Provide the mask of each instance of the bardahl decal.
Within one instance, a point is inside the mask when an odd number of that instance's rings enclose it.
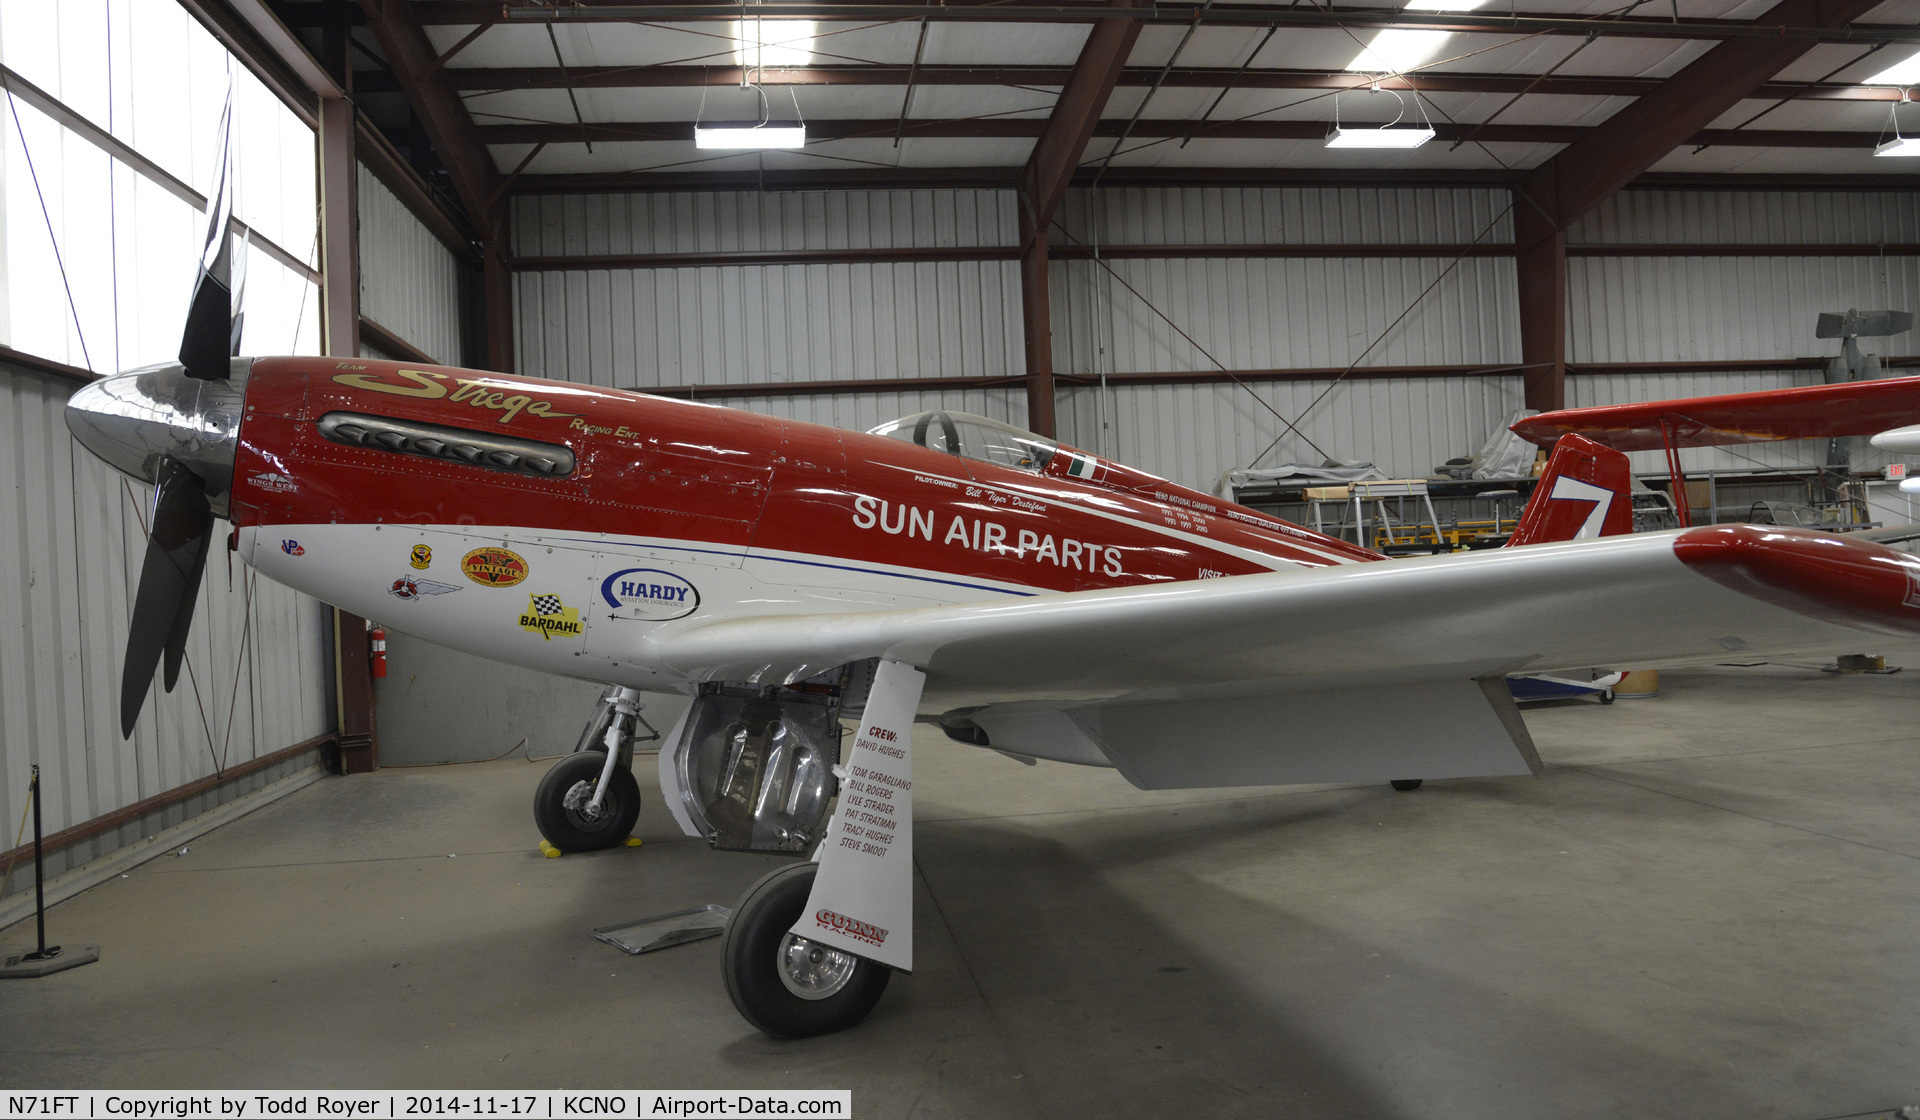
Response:
[[[519,617],[519,625],[527,631],[538,633],[548,642],[555,635],[578,637],[582,632],[577,609],[566,607],[558,595],[530,595],[529,609]]]
[[[304,556],[305,550],[296,540],[288,539],[283,539],[281,547],[284,552],[291,556]]]
[[[636,568],[618,571],[603,579],[601,592],[613,618],[649,621],[665,621],[684,617],[697,609],[701,600],[697,589],[681,577],[661,570]]]
[[[426,579],[419,579],[409,576],[403,576],[393,581],[389,593],[404,601],[412,601],[424,596],[433,596],[462,591],[460,586]]]
[[[473,550],[462,558],[461,569],[470,580],[483,585],[502,588],[514,586],[525,580],[531,571],[524,557],[507,549],[489,546]]]
[[[425,570],[429,568],[432,560],[432,550],[430,546],[423,544],[417,544],[411,548],[409,560],[411,566],[418,570]]]
[[[512,391],[512,385],[502,386],[480,378],[454,378],[440,372],[399,369],[392,374],[405,384],[382,380],[378,373],[342,373],[332,376],[334,382],[352,387],[393,395],[428,400],[446,399],[451,403],[461,403],[502,413],[496,422],[507,425],[524,411],[527,415],[548,418],[571,418],[577,414],[555,411],[552,402]],[[449,389],[447,381],[453,382],[455,388]]]

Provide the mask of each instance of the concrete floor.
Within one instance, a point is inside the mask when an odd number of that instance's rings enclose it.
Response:
[[[1549,768],[1540,779],[1438,782],[1410,795],[1378,787],[1142,794],[1109,771],[1017,763],[928,734],[917,737],[917,974],[897,979],[868,1023],[839,1037],[776,1044],[750,1030],[727,1002],[714,940],[632,959],[590,939],[591,927],[736,896],[774,863],[680,838],[644,776],[643,848],[542,860],[527,805],[541,768],[520,761],[405,770],[323,781],[56,909],[55,938],[101,943],[101,963],[44,980],[0,983],[0,1084],[72,1087],[851,1087],[860,1117],[1242,1116],[1823,1118],[1878,1115],[1920,1100],[1920,665],[1898,677],[1837,677],[1780,665],[1664,674],[1662,699],[1532,710],[1528,718]],[[0,932],[0,953],[29,945],[31,923]]]

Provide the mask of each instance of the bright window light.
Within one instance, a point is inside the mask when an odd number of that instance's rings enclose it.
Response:
[[[1386,29],[1377,33],[1367,46],[1344,68],[1348,71],[1370,73],[1394,73],[1411,69],[1431,59],[1451,33],[1442,31],[1407,29]],[[1461,12],[1475,10],[1488,0],[1412,0],[1404,8],[1409,11]]]
[[[1419,147],[1435,137],[1435,131],[1429,127],[1336,127],[1324,142],[1327,148],[1379,148],[1406,149]]]
[[[783,68],[808,65],[812,59],[811,47],[815,36],[815,20],[739,20],[732,23],[733,33],[736,40],[735,55],[739,64],[747,67]]]
[[[1903,86],[1920,84],[1920,54],[1916,54],[1870,77],[1863,79],[1860,84],[1867,85],[1886,85]]]
[[[1920,157],[1920,137],[1897,137],[1875,146],[1875,157]]]
[[[804,125],[769,124],[757,127],[750,123],[733,124],[701,125],[695,127],[696,147],[700,149],[718,149],[747,150],[800,148],[804,146],[806,131]]]

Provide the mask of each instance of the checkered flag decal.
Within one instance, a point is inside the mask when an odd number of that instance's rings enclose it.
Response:
[[[563,609],[562,600],[557,595],[536,595],[531,597],[531,604],[536,614],[542,616],[548,616],[560,614]]]

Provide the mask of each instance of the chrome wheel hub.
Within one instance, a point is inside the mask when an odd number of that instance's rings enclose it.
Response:
[[[819,1000],[829,998],[842,990],[851,978],[858,963],[858,958],[851,954],[822,945],[789,932],[784,937],[779,947],[776,971],[787,990],[803,1000]]]
[[[589,781],[581,781],[575,783],[567,792],[563,799],[563,807],[571,817],[588,824],[598,824],[607,814],[607,808],[604,803],[597,812],[591,803],[596,783]]]

